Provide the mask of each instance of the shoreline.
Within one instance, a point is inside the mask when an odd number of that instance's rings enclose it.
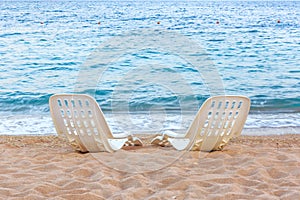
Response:
[[[223,150],[208,153],[193,151],[180,154],[170,147],[159,147],[147,146],[123,150],[113,153],[102,152],[93,154],[88,152],[84,154],[74,151],[62,136],[0,136],[1,159],[0,164],[0,198],[33,199],[53,198],[58,199],[209,199],[295,199],[300,196],[300,134],[291,134],[287,135],[267,136],[242,136],[232,139]],[[174,162],[168,164],[157,170],[143,171],[139,167],[152,167],[162,164],[176,154],[178,156]]]
[[[262,137],[267,136],[271,136],[292,135],[300,135],[300,127],[288,126],[290,127],[267,127],[247,128],[243,128],[241,135],[242,136],[254,136],[252,137],[258,136],[262,136]],[[22,137],[31,136],[36,137],[53,136],[57,136],[57,134],[54,127],[51,126],[51,131],[48,133],[41,133],[40,131],[36,131],[32,133],[24,132],[19,133],[21,134],[14,134],[10,131],[6,133],[4,132],[0,133],[0,137],[5,136]],[[153,134],[160,133],[155,131],[151,130],[149,131],[144,131],[150,135]],[[134,135],[139,135],[139,131],[132,131],[133,136]],[[180,130],[178,132],[184,134],[185,130]],[[115,135],[119,134],[113,131],[113,134]],[[176,132],[176,128],[174,131]]]
[[[0,135],[0,145],[7,145],[16,144],[17,147],[36,145],[40,145],[46,147],[48,147],[55,144],[58,147],[65,147],[67,146],[71,147],[68,142],[64,136],[54,134],[44,135]],[[235,145],[239,144],[244,141],[248,140],[249,142],[258,141],[266,141],[270,140],[271,141],[277,140],[278,142],[282,142],[286,141],[293,142],[300,148],[300,133],[287,133],[289,134],[269,135],[242,135],[236,138],[232,138],[226,146]],[[152,137],[153,137],[157,134],[144,134],[138,135],[142,140],[146,140],[146,146],[153,146],[148,144]],[[264,146],[270,144],[267,142]]]
[[[50,115],[16,115],[14,116],[0,116],[0,135],[34,135],[38,136],[43,135],[57,135]],[[182,124],[175,123],[181,118],[172,118],[164,124],[158,120],[152,122],[144,116],[140,118],[132,116],[133,117],[130,121],[127,115],[120,115],[116,118],[110,115],[106,115],[106,119],[113,133],[123,132],[128,130],[130,131],[135,129],[148,131],[155,132],[155,130],[168,129],[174,129],[174,132],[184,133],[188,128],[191,121],[194,117],[193,115],[185,116],[182,119]],[[269,135],[292,134],[300,134],[300,125],[297,121],[298,117],[298,114],[296,114],[288,120],[286,125],[282,125],[274,123],[272,127],[265,126],[260,120],[264,120],[261,116],[258,120],[258,118],[254,118],[249,114],[245,125],[241,135]],[[272,119],[266,119],[273,123],[275,116],[272,116]],[[159,119],[162,117],[156,116],[155,119]],[[147,123],[145,124],[145,119]]]

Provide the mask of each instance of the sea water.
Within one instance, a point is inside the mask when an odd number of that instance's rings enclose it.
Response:
[[[145,30],[154,30],[153,37],[156,33],[176,34],[175,40],[166,39],[166,41],[184,41],[179,38],[187,38],[191,45],[197,43],[215,71],[214,75],[222,85],[224,95],[247,95],[251,100],[251,109],[244,130],[244,134],[270,134],[299,133],[300,117],[300,3],[296,1],[140,1],[30,1],[0,1],[0,134],[56,134],[50,115],[48,102],[51,95],[58,93],[87,93],[93,95],[101,107],[113,132],[137,132],[141,130],[147,132],[171,129],[186,130],[204,100],[213,95],[212,88],[207,85],[200,72],[188,63],[180,52],[189,45],[182,42],[166,43],[176,54],[146,48],[150,37],[145,37]],[[105,68],[97,76],[96,82],[92,89],[79,89],[78,81],[83,75],[82,70],[91,57],[97,55],[100,63],[104,54],[95,54],[103,45],[123,37],[127,43],[146,47],[143,51],[122,52],[117,60],[104,62],[105,66],[96,64],[94,68]],[[131,33],[148,41],[129,41]],[[195,52],[194,57],[199,56],[198,49],[189,49]],[[86,80],[95,75],[92,70],[90,75],[85,75]],[[188,90],[180,89],[182,85],[187,85]],[[107,51],[116,52],[108,47]]]

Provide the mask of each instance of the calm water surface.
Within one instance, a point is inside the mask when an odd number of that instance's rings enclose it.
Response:
[[[252,101],[251,113],[246,124],[246,129],[267,128],[278,128],[277,133],[299,133],[300,119],[300,2],[277,1],[259,2],[211,2],[199,1],[181,2],[159,1],[155,2],[143,1],[132,2],[64,1],[0,1],[0,119],[0,133],[5,134],[51,134],[55,133],[49,114],[48,100],[51,95],[57,93],[73,93],[82,67],[99,46],[115,37],[125,35],[133,31],[141,31],[147,29],[157,29],[161,31],[173,31],[200,45],[216,69],[224,87],[225,94],[238,94],[250,97]],[[160,52],[151,52],[147,51],[121,55],[119,60],[111,65],[103,84],[98,84],[94,91],[82,91],[82,93],[92,93],[108,117],[109,123],[114,131],[118,131],[121,126],[129,130],[138,129],[187,128],[196,110],[186,117],[170,113],[166,121],[161,123],[159,115],[154,119],[146,115],[135,116],[140,111],[144,112],[153,109],[153,105],[164,110],[180,111],[180,99],[187,104],[196,99],[197,108],[210,95],[210,91],[194,69],[189,66],[183,59]],[[115,117],[109,113],[114,109],[127,110],[119,104],[114,103],[114,94],[119,82],[113,78],[117,75],[124,76],[129,67],[138,66],[141,71],[147,71],[152,63],[157,63],[165,69],[175,69],[191,78],[187,82],[194,91],[193,96],[188,93],[179,95],[161,86],[150,84],[131,92],[130,100],[128,105],[132,115],[125,114],[121,117]],[[136,88],[136,82],[123,82],[127,88]],[[162,68],[156,67],[152,68],[157,75]],[[125,127],[129,115],[131,126]],[[178,121],[184,121],[180,127],[176,126]],[[179,85],[176,79],[173,83]]]

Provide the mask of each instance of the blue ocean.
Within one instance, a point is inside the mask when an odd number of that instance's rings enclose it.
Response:
[[[251,99],[251,109],[243,133],[253,135],[300,133],[300,3],[296,1],[135,1],[87,1],[39,0],[7,1],[0,1],[0,134],[19,135],[43,135],[56,134],[50,115],[48,102],[51,95],[58,93],[80,93],[89,94],[95,97],[103,111],[113,132],[159,131],[163,129],[186,129],[204,100],[215,94],[244,95]]]

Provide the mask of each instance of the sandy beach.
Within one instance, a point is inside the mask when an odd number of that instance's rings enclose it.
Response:
[[[297,199],[300,195],[300,135],[295,135],[269,136],[242,136],[231,141],[223,150],[209,153],[197,152],[191,152],[179,153],[170,147],[156,147],[147,145],[142,148],[138,147],[130,148],[114,153],[103,152],[94,154],[88,153],[84,154],[74,151],[62,137],[54,136],[0,136],[1,155],[0,170],[0,199],[153,199],[283,199]],[[172,161],[172,156],[178,158],[172,163],[166,163]]]
[[[231,1],[226,0],[203,1],[167,1],[163,0],[149,1],[25,0],[0,0],[0,160],[0,200],[32,200],[36,199],[73,200],[159,200],[245,199],[254,200],[300,200],[300,5],[299,1],[251,1],[247,0]],[[199,134],[230,134],[238,135],[243,127],[242,136],[233,139],[220,151],[209,152],[191,151],[177,151],[172,147],[153,146],[149,143],[156,133]],[[142,139],[144,146],[127,147],[115,152],[82,153],[74,150],[66,138],[55,133],[78,134],[80,139],[97,135],[97,144],[102,142],[102,134],[111,132],[115,134],[134,134]],[[201,108],[209,98],[222,95],[205,106]],[[111,140],[115,150],[121,140]],[[187,137],[196,141],[201,144],[201,137]],[[182,146],[188,140],[177,140],[178,146]],[[95,113],[99,106],[103,112]],[[57,98],[52,102],[54,94]],[[93,100],[84,95],[92,96]]]

